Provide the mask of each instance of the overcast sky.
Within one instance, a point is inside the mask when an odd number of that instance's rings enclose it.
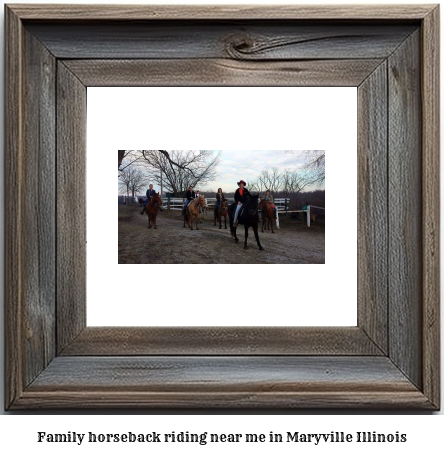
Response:
[[[288,168],[293,170],[301,167],[304,163],[304,156],[300,153],[303,151],[291,151],[295,153],[286,152],[282,150],[220,150],[220,157],[220,163],[217,169],[217,179],[207,184],[203,190],[217,190],[220,186],[224,192],[234,192],[237,188],[237,182],[242,179],[248,184],[250,180],[256,180],[262,170],[270,170],[275,167],[280,171]],[[215,149],[215,153],[219,152]]]

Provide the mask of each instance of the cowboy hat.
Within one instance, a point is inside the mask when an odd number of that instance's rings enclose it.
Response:
[[[241,180],[237,183],[238,187],[241,183],[245,184],[243,185],[246,186],[246,182],[242,180]]]

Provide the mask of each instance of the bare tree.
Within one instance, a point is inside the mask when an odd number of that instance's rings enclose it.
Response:
[[[124,168],[121,172],[119,178],[119,186],[124,192],[125,190],[128,197],[131,192],[132,200],[133,202],[136,194],[146,187],[148,183],[148,178],[147,174],[143,172],[141,168],[131,165]]]
[[[282,176],[279,172],[277,168],[272,168],[271,171],[267,170],[263,170],[261,174],[258,177],[258,181],[261,185],[261,192],[263,188],[268,189],[272,192],[280,191],[282,184]]]
[[[297,195],[305,189],[306,187],[312,183],[310,179],[308,179],[305,173],[298,172],[295,170],[285,169],[281,176],[282,180],[282,190],[284,193],[284,197],[289,197],[293,195],[293,197]]]
[[[123,160],[126,159],[131,158],[131,161],[127,160],[125,167],[130,165],[137,161],[144,159],[149,162],[156,158],[157,155],[160,154],[164,156],[171,166],[175,166],[181,169],[187,169],[191,172],[194,170],[189,165],[193,163],[193,161],[189,162],[179,163],[172,158],[167,150],[118,150],[118,168],[121,172],[124,168],[121,168]]]
[[[248,187],[250,191],[261,193],[268,189],[273,193],[284,193],[280,196],[287,198],[294,198],[308,186],[312,184],[312,179],[306,171],[286,169],[280,173],[276,167],[271,170],[263,170],[256,180],[250,181]]]
[[[254,193],[259,192],[257,193],[261,193],[265,191],[265,188],[262,182],[258,179],[254,180],[250,180],[248,183],[248,188],[250,192]]]
[[[118,167],[119,171],[122,163],[122,162],[129,151],[123,150],[118,150]]]
[[[148,168],[154,181],[159,184],[163,184],[168,191],[179,194],[187,190],[191,186],[204,185],[210,181],[214,180],[216,176],[216,168],[219,162],[219,155],[209,150],[172,150],[168,151],[141,151],[144,158],[146,167]]]
[[[286,150],[285,153],[299,154],[300,157],[304,159],[304,164],[301,169],[307,173],[307,178],[311,180],[311,185],[316,183],[320,184],[325,181],[325,150],[306,150],[300,151],[290,150]]]

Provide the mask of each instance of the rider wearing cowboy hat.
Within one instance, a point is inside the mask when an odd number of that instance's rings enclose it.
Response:
[[[248,197],[252,197],[249,191],[245,188],[246,184],[246,182],[242,180],[241,180],[236,184],[240,187],[236,190],[234,198],[237,203],[233,224],[233,227],[237,227],[238,223],[238,215],[240,210],[242,206],[246,201]]]

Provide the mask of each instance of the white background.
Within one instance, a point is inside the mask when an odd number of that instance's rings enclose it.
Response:
[[[259,432],[296,430],[316,432],[335,430],[351,432],[359,427],[382,432],[396,431],[407,432],[412,436],[406,445],[394,448],[387,444],[356,446],[302,446],[279,448],[279,454],[328,454],[355,455],[357,450],[364,455],[374,455],[377,451],[383,454],[400,450],[405,454],[411,452],[416,454],[427,453],[439,454],[443,447],[442,432],[444,423],[443,412],[434,413],[441,416],[424,416],[420,414],[413,414],[409,416],[400,416],[395,413],[380,415],[356,412],[356,416],[341,415],[307,416],[297,411],[289,411],[287,415],[274,416],[265,414],[258,416],[208,416],[204,415],[184,416],[169,415],[165,416],[152,416],[152,412],[144,416],[76,416],[14,416],[10,413],[3,415],[0,420],[0,443],[2,451],[12,451],[22,454],[26,452],[36,454],[43,450],[36,443],[36,433],[40,430],[51,432],[63,432],[80,429],[79,432],[92,431],[120,431],[145,429],[150,430],[158,425],[173,430],[182,430],[185,424],[189,431],[201,432],[210,428],[220,431]],[[174,447],[173,451],[179,449],[182,453],[193,454],[204,451],[208,454],[227,454],[227,447],[216,450],[209,447],[196,448],[197,447]],[[3,350],[0,350],[0,400],[3,404],[3,387],[4,375]],[[100,448],[106,448],[107,453],[120,454],[129,447],[114,445]],[[0,215],[2,228],[4,215],[3,195],[3,186],[0,186]],[[60,454],[60,447],[45,445],[44,450],[46,454]],[[80,454],[79,448],[70,446],[62,448],[66,454]],[[0,312],[0,345],[4,341],[3,324],[3,312]],[[254,447],[255,452],[259,454],[270,454],[270,447]],[[171,454],[171,447],[156,450],[156,454]],[[145,455],[152,451],[151,446],[137,451]],[[402,0],[391,3],[430,3],[426,2]],[[4,271],[1,263],[0,285],[3,289]],[[326,0],[311,1],[311,3],[325,4],[334,2]],[[237,447],[237,454],[246,454],[245,447]],[[0,237],[0,252],[3,256],[3,237]],[[236,0],[213,2],[216,3],[240,3]],[[264,2],[243,0],[243,3],[259,4]],[[340,0],[341,4],[358,2],[354,1]],[[444,312],[441,312],[441,328],[444,328],[443,319]],[[112,3],[108,1],[94,0],[94,3]],[[236,454],[233,447],[228,447],[230,454]],[[381,3],[381,1],[366,0],[366,3]],[[442,376],[441,391],[444,391],[444,376]],[[0,130],[3,137],[3,122],[0,122]],[[0,159],[0,169],[3,170],[3,159]],[[210,3],[195,0],[190,3]],[[153,0],[150,3],[168,3]],[[297,3],[283,0],[279,3]],[[444,346],[442,342],[441,357],[444,352]],[[77,1],[77,3],[90,3],[87,1]],[[0,292],[0,301],[5,296]],[[3,80],[3,69],[0,76]],[[23,3],[38,3],[27,1]],[[442,266],[440,274],[444,273]],[[4,97],[1,90],[0,97]],[[444,201],[443,194],[440,201]],[[3,54],[2,45],[0,50]]]
[[[87,203],[87,323],[91,326],[357,326],[357,89],[353,87],[328,88],[262,87],[197,87],[99,88],[88,88]],[[326,264],[298,265],[203,265],[152,264],[136,265],[118,264],[117,255],[118,234],[117,207],[113,200],[117,191],[116,149],[155,149],[214,149],[259,150],[311,149],[326,150]],[[244,290],[247,285],[255,299],[249,301],[232,295],[236,287]],[[213,293],[216,277],[225,277],[226,293]],[[186,278],[192,275],[200,278],[199,289],[191,294]],[[153,283],[149,295],[144,292],[143,280]],[[103,195],[110,195],[106,210],[100,206]],[[251,249],[257,248],[253,234],[250,229],[249,243]],[[267,250],[267,236],[261,236],[261,243]],[[151,233],[146,228],[146,243],[150,242]],[[259,286],[265,277],[270,286]],[[162,213],[158,219],[162,231]],[[343,218],[339,213],[347,213],[347,219]]]

